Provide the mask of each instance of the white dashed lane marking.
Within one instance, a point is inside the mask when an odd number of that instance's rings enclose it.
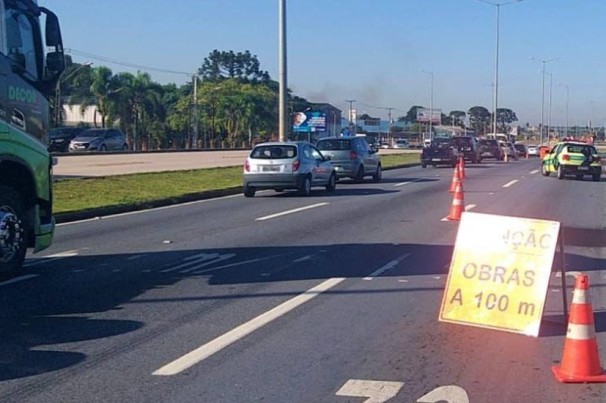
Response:
[[[513,185],[518,182],[520,181],[516,179],[514,180],[513,180],[509,182],[502,186],[503,188],[507,188]]]
[[[269,215],[262,217],[257,218],[256,221],[262,221],[283,216],[315,208],[325,206],[331,204],[327,202],[323,202],[325,203],[319,203],[312,205],[294,209],[274,214]]]

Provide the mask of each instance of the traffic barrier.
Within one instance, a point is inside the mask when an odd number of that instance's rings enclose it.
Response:
[[[597,383],[606,382],[606,375],[601,366],[595,332],[594,315],[590,299],[588,275],[582,274],[577,277],[570,312],[567,332],[562,360],[560,366],[552,366],[552,371],[558,381],[565,383]]]
[[[465,179],[466,175],[465,174],[465,166],[464,157],[460,157],[459,164],[459,169],[460,179]]]
[[[447,217],[448,220],[452,220],[459,221],[464,210],[464,199],[462,182],[459,182],[456,187],[449,215]]]
[[[452,193],[456,190],[457,184],[461,183],[461,179],[459,165],[460,164],[456,164],[454,169],[452,182],[450,187],[449,192]]]

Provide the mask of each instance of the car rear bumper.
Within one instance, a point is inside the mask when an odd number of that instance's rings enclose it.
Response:
[[[244,186],[252,187],[256,189],[298,189],[301,185],[306,175],[302,174],[245,174],[243,181]]]
[[[586,166],[576,165],[566,165],[562,164],[561,166],[564,173],[567,174],[583,175],[587,175],[602,174],[602,167],[595,165]]]
[[[332,160],[333,167],[336,173],[338,178],[351,177],[355,177],[357,173],[360,163],[356,161],[346,161]]]
[[[456,158],[450,157],[433,156],[429,157],[421,157],[421,163],[424,164],[430,165],[435,164],[446,164],[450,165],[452,164],[456,164]]]

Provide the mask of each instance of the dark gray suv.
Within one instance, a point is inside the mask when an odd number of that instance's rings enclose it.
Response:
[[[320,139],[316,145],[323,155],[329,157],[339,178],[352,178],[359,183],[363,181],[365,176],[372,176],[374,182],[380,182],[382,175],[382,168],[380,158],[377,151],[371,148],[364,137],[331,137]]]

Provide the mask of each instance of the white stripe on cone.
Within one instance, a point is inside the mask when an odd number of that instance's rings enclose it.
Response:
[[[591,300],[590,295],[587,290],[580,290],[578,289],[574,291],[573,295],[573,299],[572,303],[575,304],[590,304]]]
[[[582,325],[569,323],[566,337],[569,339],[578,340],[590,340],[595,338],[595,330],[593,325]]]

